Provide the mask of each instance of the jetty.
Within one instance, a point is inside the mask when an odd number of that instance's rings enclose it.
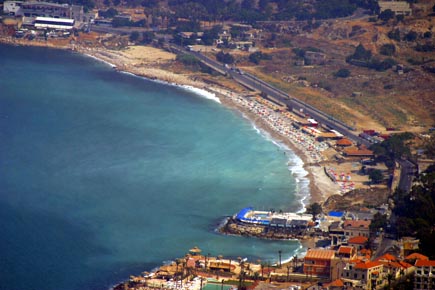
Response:
[[[272,239],[304,239],[309,231],[317,225],[313,220],[313,215],[300,213],[286,212],[281,211],[277,212],[272,210],[270,211],[259,211],[255,210],[251,207],[248,207],[241,210],[233,216],[228,218],[218,229],[219,233],[246,236],[251,236],[259,238]]]

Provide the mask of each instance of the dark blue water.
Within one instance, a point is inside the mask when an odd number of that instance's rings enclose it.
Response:
[[[106,289],[132,274],[151,269],[168,260],[182,256],[194,245],[213,255],[239,256],[276,262],[279,249],[289,258],[300,246],[295,242],[282,242],[224,236],[215,233],[214,229],[224,216],[231,215],[246,206],[267,209],[300,210],[300,196],[296,195],[304,184],[294,179],[301,162],[291,152],[287,153],[256,131],[250,123],[239,114],[188,90],[149,81],[115,71],[106,65],[89,58],[63,51],[35,48],[0,46],[0,289],[16,290],[39,289]],[[294,175],[288,167],[289,157],[294,167]]]

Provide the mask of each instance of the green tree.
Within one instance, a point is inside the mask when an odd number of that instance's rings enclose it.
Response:
[[[146,31],[142,33],[142,43],[144,44],[148,44],[152,43],[153,39],[154,41],[155,36],[154,32],[150,31]]]
[[[383,230],[387,226],[388,222],[387,216],[385,215],[380,214],[382,213],[377,212],[374,216],[369,227],[371,232],[376,232],[380,230],[382,228]]]
[[[316,202],[311,204],[307,207],[306,212],[313,215],[313,220],[315,220],[316,216],[321,213],[323,212],[322,205]]]
[[[417,32],[416,32],[412,30],[410,31],[405,35],[404,39],[407,41],[411,42],[415,41],[418,37],[418,36]]]
[[[351,73],[350,70],[343,68],[341,69],[340,69],[336,72],[334,74],[335,77],[344,78],[345,78],[349,77]]]
[[[429,136],[431,137],[425,140],[424,146],[425,152],[428,157],[433,158],[435,157],[435,132],[434,132]]]
[[[369,173],[369,180],[370,180],[372,184],[378,184],[382,182],[383,178],[383,174],[381,170],[375,169]]]
[[[379,19],[381,19],[381,20],[386,22],[393,18],[394,18],[395,14],[392,10],[388,9],[385,10],[379,14]]]
[[[140,35],[138,31],[133,31],[130,35],[129,40],[130,38],[130,41],[134,42],[138,40]]]
[[[401,38],[400,31],[398,28],[394,30],[388,32],[387,35],[389,38],[397,41],[401,41]]]
[[[370,60],[372,56],[372,52],[369,50],[365,49],[365,47],[361,44],[359,44],[355,49],[354,53],[348,58],[353,59],[365,61],[369,61]]]
[[[403,22],[403,21],[405,17],[403,14],[398,14],[400,15],[396,15],[396,20],[399,24],[399,22]]]
[[[394,55],[396,51],[396,48],[394,44],[383,44],[380,49],[380,53],[383,55],[390,56]]]
[[[112,18],[117,15],[118,15],[118,11],[114,8],[110,7],[112,8],[110,8],[105,11],[99,11],[99,15],[104,18]]]
[[[221,62],[225,64],[230,64],[234,63],[234,57],[229,53],[225,53],[221,51],[218,54],[217,52],[216,59],[220,62]]]

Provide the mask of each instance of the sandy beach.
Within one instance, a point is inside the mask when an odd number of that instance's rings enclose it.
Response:
[[[131,46],[121,50],[111,50],[99,47],[93,47],[65,42],[61,44],[50,44],[50,42],[40,42],[20,40],[9,37],[1,37],[0,42],[15,45],[22,45],[43,46],[71,50],[103,61],[113,66],[117,70],[130,73],[147,78],[181,86],[191,86],[215,94],[224,106],[237,110],[255,124],[255,126],[273,139],[291,149],[295,154],[301,158],[304,164],[304,169],[308,172],[307,177],[310,181],[310,197],[304,204],[316,202],[322,203],[331,195],[339,193],[340,188],[325,175],[323,168],[320,164],[324,159],[322,152],[328,148],[313,138],[292,127],[292,118],[283,112],[277,112],[267,106],[256,101],[254,97],[256,92],[248,91],[244,88],[233,89],[238,85],[230,88],[216,81],[206,83],[203,78],[198,77],[191,73],[175,73],[173,68],[176,64],[176,55],[158,48],[147,46]]]

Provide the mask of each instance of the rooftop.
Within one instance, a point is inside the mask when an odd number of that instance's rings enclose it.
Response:
[[[426,260],[426,261],[430,259],[428,257],[423,255],[419,253],[413,253],[405,257],[405,260]]]
[[[349,140],[345,138],[343,138],[339,140],[336,143],[336,145],[341,146],[351,146],[353,143]]]
[[[343,225],[343,228],[364,228],[368,229],[371,222],[370,220],[346,220]]]
[[[376,261],[396,261],[398,260],[397,257],[394,256],[390,254],[387,253],[383,255],[376,259]]]
[[[325,285],[325,286],[330,287],[344,287],[344,284],[342,280],[340,279],[336,279],[338,280],[333,281],[330,283]]]
[[[305,259],[332,259],[335,255],[335,251],[331,250],[317,249],[309,249],[305,257]]]
[[[355,268],[360,269],[368,269],[380,266],[383,265],[379,262],[374,261],[372,262],[365,262],[359,263],[355,265]]]
[[[353,249],[353,247],[349,246],[340,246],[339,250],[338,251],[339,254],[351,254]]]
[[[415,264],[416,267],[431,267],[429,266],[435,267],[435,260],[417,260]]]
[[[365,237],[361,236],[351,237],[347,242],[350,244],[353,244],[362,245],[366,243],[368,239]]]

